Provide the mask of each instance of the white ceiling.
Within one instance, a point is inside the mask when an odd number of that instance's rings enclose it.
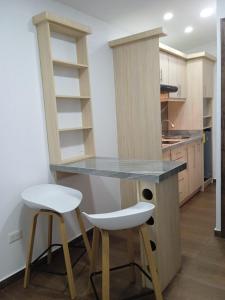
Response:
[[[73,7],[78,10],[107,22],[129,33],[135,33],[161,26],[168,35],[160,41],[181,50],[187,50],[195,48],[201,45],[211,43],[216,41],[216,15],[203,19],[199,15],[202,9],[209,6],[216,6],[216,0],[57,0]],[[174,18],[167,22],[163,20],[163,14],[168,11],[173,12]],[[184,28],[189,25],[194,26],[194,31],[190,34],[184,34]]]

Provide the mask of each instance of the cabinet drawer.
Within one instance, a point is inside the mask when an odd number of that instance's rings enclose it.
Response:
[[[185,147],[179,147],[173,150],[171,150],[171,159],[174,160],[179,160],[187,162],[187,148]]]

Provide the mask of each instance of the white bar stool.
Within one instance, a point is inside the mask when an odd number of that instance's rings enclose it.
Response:
[[[27,188],[21,195],[25,204],[31,208],[36,210],[33,219],[30,236],[26,265],[24,283],[24,288],[28,287],[30,276],[30,265],[31,267],[33,248],[38,215],[48,215],[48,262],[50,262],[51,258],[52,230],[53,220],[53,216],[58,217],[60,224],[60,231],[65,262],[70,294],[73,300],[76,296],[76,291],[74,281],[73,273],[69,251],[65,225],[63,214],[69,212],[75,211],[79,224],[90,262],[91,260],[91,250],[89,242],[82,220],[81,214],[79,208],[82,198],[82,193],[77,190],[70,188],[54,184],[44,184]]]
[[[109,265],[109,231],[114,230],[130,230],[136,228],[138,229],[139,233],[142,238],[147,261],[151,275],[156,300],[161,300],[163,299],[159,280],[154,257],[150,243],[148,229],[146,223],[152,215],[155,206],[153,204],[144,202],[140,202],[135,205],[131,207],[117,211],[108,213],[98,214],[91,214],[83,213],[92,225],[94,225],[94,232],[92,248],[92,260],[90,270],[90,274],[94,273],[96,266],[96,257],[98,249],[99,241],[99,232],[101,233],[102,241],[102,300],[110,300],[110,291],[109,274],[110,270]],[[134,261],[134,255],[132,252],[132,245],[128,242],[129,255],[129,259]],[[95,292],[96,297],[98,297],[96,291]],[[133,233],[131,232],[128,233],[131,234]],[[128,241],[130,236],[129,234]]]

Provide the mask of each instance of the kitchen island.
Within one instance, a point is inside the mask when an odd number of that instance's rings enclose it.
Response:
[[[155,243],[156,249],[157,265],[162,288],[164,290],[177,273],[181,266],[180,232],[179,213],[178,173],[182,171],[186,168],[186,162],[175,161],[137,160],[121,160],[114,158],[95,157],[77,162],[65,164],[51,165],[50,167],[51,171],[56,172],[101,176],[117,178],[127,180],[132,180],[136,182],[137,192],[137,201],[145,201],[153,203],[155,207],[153,218],[149,224],[149,239]],[[142,259],[143,265],[146,265],[144,256],[142,254]],[[147,285],[146,281],[143,285]]]

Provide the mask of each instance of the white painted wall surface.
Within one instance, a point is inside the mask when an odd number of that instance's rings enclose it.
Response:
[[[46,10],[90,26],[93,33],[88,39],[90,73],[93,107],[93,118],[95,131],[96,153],[100,156],[117,156],[117,143],[114,92],[113,64],[111,50],[107,44],[108,40],[125,34],[101,21],[81,13],[72,8],[51,0],[13,0],[9,1],[1,1],[0,18],[1,22],[0,31],[1,40],[0,63],[1,100],[0,135],[1,140],[0,155],[1,159],[0,184],[1,197],[0,206],[0,281],[24,267],[25,249],[27,242],[27,237],[32,212],[23,206],[20,195],[24,188],[33,185],[52,181],[49,169],[48,152],[45,125],[38,49],[36,34],[36,30],[31,21],[32,16]],[[95,177],[90,178],[78,175],[66,179],[63,184],[73,186],[81,190],[84,195],[83,208],[89,211],[100,211],[115,210],[120,207],[120,196],[118,180]],[[36,255],[46,247],[46,228],[40,234],[40,229],[44,227],[45,223],[42,219],[38,227],[38,233],[34,251]],[[12,244],[8,244],[8,234],[18,229],[23,229],[23,239]],[[79,234],[78,225],[74,226],[72,217],[67,219],[70,231],[69,236],[71,238]]]
[[[217,148],[216,149],[216,170],[217,174],[216,197],[216,230],[220,231],[221,229],[221,49],[220,26],[220,19],[225,17],[225,1],[223,0],[217,0],[217,98],[216,117],[217,115],[216,122],[217,126],[216,139]]]

